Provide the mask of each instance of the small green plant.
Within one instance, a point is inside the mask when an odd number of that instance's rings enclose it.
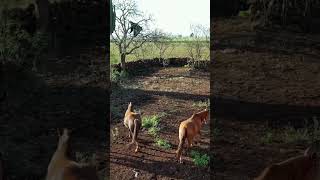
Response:
[[[210,157],[206,154],[202,154],[199,152],[195,151],[191,151],[191,156],[195,165],[199,166],[204,167],[208,166],[210,159]]]
[[[157,127],[160,121],[160,117],[158,115],[155,115],[151,116],[147,116],[142,118],[142,127],[148,129],[153,127]]]
[[[171,148],[171,144],[167,141],[163,139],[159,138],[157,138],[156,141],[156,145],[164,149],[170,149]]]
[[[193,105],[191,106],[195,107],[204,108],[208,108],[210,105],[210,103],[209,99],[205,101],[201,101],[193,103]]]
[[[261,142],[265,144],[269,144],[272,143],[272,142],[274,138],[274,136],[272,132],[267,132],[263,137],[262,135]]]
[[[152,127],[148,129],[148,133],[154,137],[158,137],[157,136],[160,130],[158,127]]]
[[[283,141],[289,143],[303,141],[309,141],[309,133],[308,128],[294,129],[296,128],[290,127],[286,127],[284,130],[284,132]]]
[[[239,11],[239,12],[238,16],[242,17],[246,17],[250,16],[251,13],[250,8],[249,10],[243,11]]]
[[[114,82],[118,82],[123,81],[127,79],[128,79],[129,75],[127,71],[120,71],[120,72],[116,70],[112,69],[111,70],[111,81]]]

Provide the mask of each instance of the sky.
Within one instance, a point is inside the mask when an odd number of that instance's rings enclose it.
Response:
[[[174,35],[178,35],[180,34],[184,36],[188,36],[191,34],[190,27],[191,24],[201,24],[209,27],[210,21],[210,0],[136,0],[139,9],[148,14],[152,15],[155,21],[153,23],[156,27],[163,30],[164,32],[171,33]]]

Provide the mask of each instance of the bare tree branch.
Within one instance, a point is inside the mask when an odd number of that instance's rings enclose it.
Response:
[[[121,65],[125,70],[125,62],[126,56],[133,53],[136,49],[140,48],[143,44],[147,42],[150,37],[152,33],[148,28],[149,24],[152,20],[152,18],[144,15],[143,13],[138,10],[137,5],[135,0],[115,0],[114,4],[118,17],[116,17],[116,27],[114,33],[110,36],[119,49],[120,54],[121,58]],[[129,22],[135,22],[138,26],[142,27],[142,31],[134,29],[134,34],[131,28],[136,28],[131,26],[132,23]]]

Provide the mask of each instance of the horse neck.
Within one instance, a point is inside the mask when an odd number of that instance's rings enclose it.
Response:
[[[63,160],[61,161],[67,160],[66,154],[67,150],[67,143],[63,143],[65,144],[59,144],[52,158],[53,163],[54,162],[59,161]]]

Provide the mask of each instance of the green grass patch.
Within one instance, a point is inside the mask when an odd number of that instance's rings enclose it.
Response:
[[[313,117],[313,124],[308,126],[306,120],[306,124],[305,127],[301,128],[296,128],[289,126],[286,127],[282,132],[283,134],[281,135],[282,139],[283,142],[288,143],[302,142],[311,143],[315,142],[320,141],[320,125],[318,120],[317,117]]]
[[[142,127],[148,130],[148,133],[154,137],[157,137],[160,130],[160,128],[158,126],[160,122],[160,118],[163,116],[159,115],[154,115],[152,116],[147,116],[142,118]]]
[[[120,82],[125,80],[129,78],[129,76],[128,72],[124,71],[122,71],[120,72],[113,69],[111,71],[111,81],[114,82]]]
[[[287,143],[291,143],[305,141],[309,141],[310,137],[309,136],[309,130],[306,128],[296,129],[292,127],[287,127],[283,130],[283,134],[284,133],[282,137],[283,137],[283,141]]]
[[[266,132],[261,138],[261,142],[265,144],[269,144],[275,141],[279,141],[283,143],[312,143],[320,141],[320,125],[318,120],[314,116],[313,120],[313,124],[308,125],[308,121],[306,121],[305,126],[300,128],[295,128],[289,125],[284,128],[280,130],[273,130],[271,129]]]
[[[249,10],[243,11],[239,11],[239,12],[238,16],[243,17],[249,17],[251,13],[250,8]]]
[[[157,137],[160,130],[160,128],[156,127],[151,127],[148,129],[148,133],[154,137]]]
[[[205,154],[201,154],[200,152],[195,151],[191,151],[191,156],[193,161],[196,166],[205,167],[209,165],[210,158],[209,155]]]
[[[208,108],[210,106],[210,102],[209,99],[205,101],[199,101],[192,104],[193,107],[206,108]]]
[[[268,132],[263,136],[261,138],[261,142],[265,144],[269,144],[273,142],[274,138],[274,134],[273,133],[269,131],[270,132]]]
[[[171,148],[171,144],[167,141],[163,139],[159,138],[156,139],[156,144],[157,146],[162,148],[165,149],[170,149]]]
[[[142,48],[137,49],[133,54],[127,55],[126,60],[126,62],[135,61],[141,59],[149,59],[158,58],[160,57],[158,51],[153,42],[149,42],[145,44],[144,44]],[[163,58],[167,59],[168,58],[184,58],[189,56],[188,49],[188,44],[193,42],[191,41],[174,41],[172,42],[174,47],[173,51],[169,50],[165,53]],[[115,44],[111,42],[110,45],[110,64],[116,64],[120,63],[120,54],[118,48]],[[202,54],[202,57],[209,57],[210,53],[209,49],[209,42],[207,42],[208,46],[208,48],[205,49]]]
[[[147,129],[148,133],[149,134],[155,138],[154,143],[155,141],[155,145],[161,148],[165,149],[169,149],[171,148],[171,144],[167,141],[159,137],[160,128],[158,127],[160,122],[161,117],[163,117],[167,115],[167,113],[160,113],[159,115],[147,116],[142,118],[142,127],[146,129]]]
[[[153,127],[157,127],[159,124],[160,120],[160,116],[156,115],[152,115],[154,116],[147,116],[142,118],[142,127],[148,129]]]

